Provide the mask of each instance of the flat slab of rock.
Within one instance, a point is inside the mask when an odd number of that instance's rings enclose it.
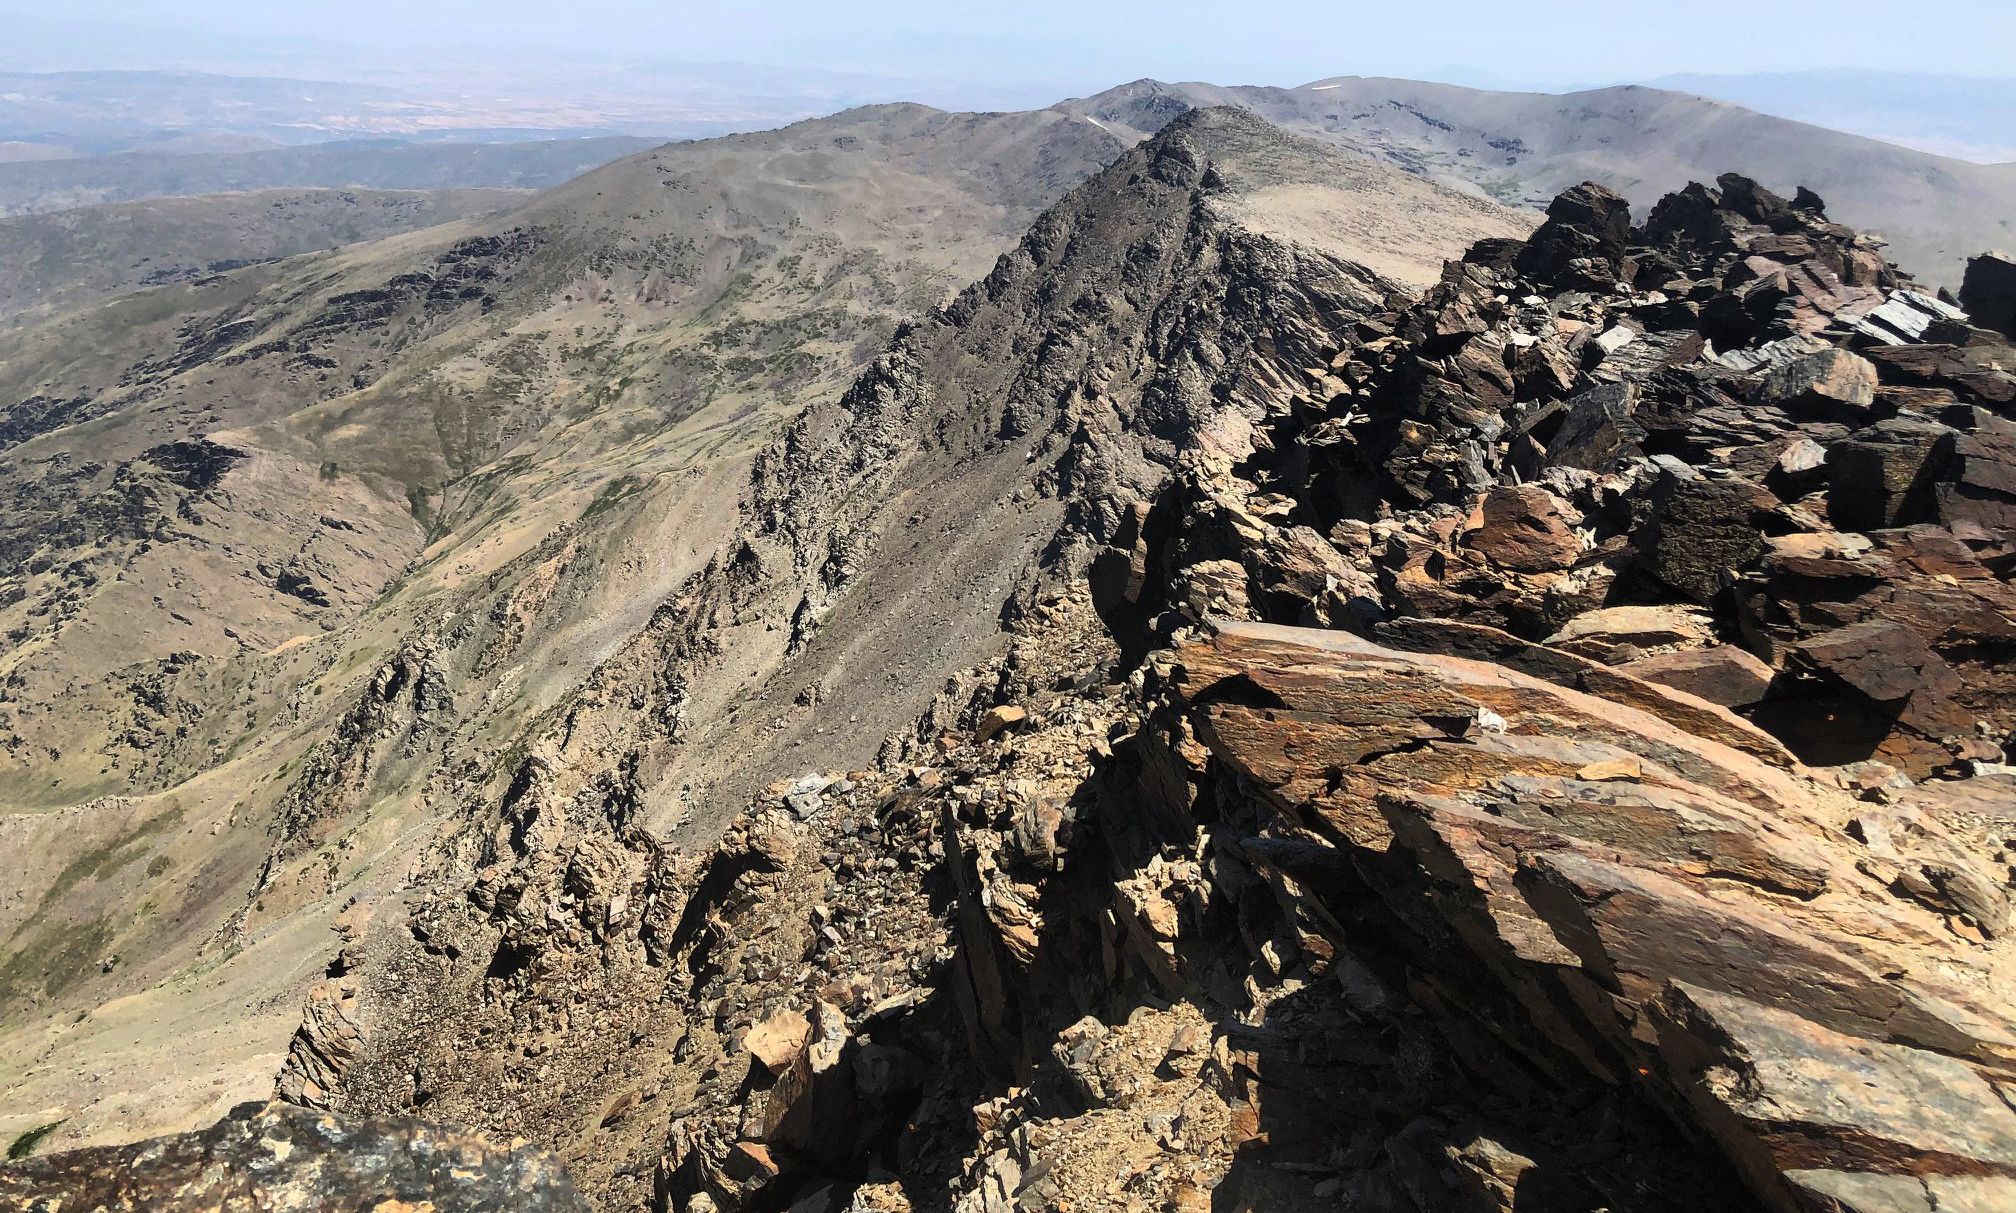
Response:
[[[1545,643],[1598,661],[1615,664],[1657,654],[1709,645],[1714,639],[1712,619],[1707,611],[1680,605],[1628,605],[1600,609],[1576,616]]]
[[[1767,696],[1774,674],[1770,666],[1750,653],[1733,645],[1715,645],[1703,648],[1669,653],[1629,662],[1618,667],[1623,672],[1682,691],[1726,708],[1739,708],[1758,703]]]
[[[1340,633],[1238,622],[1177,650],[1168,676],[1198,739],[1227,777],[1214,794],[1257,801],[1252,819],[1302,845],[1294,862],[1340,892],[1315,920],[1373,898],[1396,924],[1378,944],[1406,950],[1418,995],[1454,1019],[1469,1014],[1521,1039],[1529,1057],[1572,1058],[1598,1083],[1631,1087],[1694,1123],[1778,1213],[2016,1208],[2016,1114],[2004,1097],[2016,1056],[2016,1020],[2003,993],[2015,969],[2002,929],[2007,910],[1995,877],[1930,816],[1862,804],[1796,765],[1777,766],[1637,706],[1644,679],[1483,628],[1400,619],[1379,634],[1466,655],[1395,651]],[[1546,682],[1467,654],[1525,662]],[[1335,851],[1327,865],[1304,853],[1318,838]],[[1264,838],[1246,853],[1270,855]]]
[[[1927,1181],[1965,1177],[1966,1196],[1996,1196],[2003,1203],[1979,1207],[2016,1208],[2016,1114],[1981,1073],[1958,1060],[1921,1050],[1877,1043],[1829,1031],[1800,1016],[1697,987],[1676,983],[1653,1011],[1661,1053],[1671,1076],[1743,1167],[1766,1185],[1780,1182],[1774,1171],[1797,1172],[1790,1186],[1831,1188],[1844,1209],[1874,1213],[1892,1208],[1891,1195]],[[1874,1182],[1880,1176],[1911,1181],[1907,1186]],[[1820,1169],[1843,1176],[1837,1180],[1813,1176]],[[1932,1208],[1973,1207],[1939,1200]]]

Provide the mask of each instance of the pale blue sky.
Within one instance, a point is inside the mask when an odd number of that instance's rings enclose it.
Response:
[[[718,60],[1089,90],[1139,76],[1285,85],[1333,74],[1384,74],[1559,84],[1641,79],[1673,72],[1738,72],[1848,66],[2002,75],[2016,74],[2016,4],[2006,0],[1698,0],[1692,3],[1633,3],[1628,0],[1520,0],[1362,3],[1357,0],[1244,0],[1236,3],[1034,0],[964,3],[947,0],[779,0],[739,5],[600,0],[0,0],[0,46],[41,66],[141,66],[151,57],[164,66],[255,69],[407,59],[418,49],[455,48],[482,56],[611,56],[686,61]]]

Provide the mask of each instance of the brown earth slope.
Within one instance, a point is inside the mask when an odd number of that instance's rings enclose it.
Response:
[[[614,165],[510,213],[147,292],[8,333],[0,371],[9,408],[0,465],[5,742],[0,774],[5,845],[43,858],[0,891],[0,965],[13,1115],[32,1120],[44,1104],[79,1113],[64,1132],[103,1139],[210,1117],[276,1066],[329,919],[361,881],[397,881],[417,831],[517,764],[525,739],[729,534],[751,455],[807,403],[839,394],[895,327],[980,273],[1044,205],[1122,151],[1110,136],[1067,114],[967,116],[885,106],[764,134],[670,147]]]
[[[1052,210],[990,278],[906,333],[835,406],[813,410],[759,461],[740,534],[632,647],[573,702],[502,793],[430,845],[407,896],[359,903],[293,1044],[280,1094],[352,1113],[421,1112],[546,1141],[602,1206],[680,1210],[1372,1209],[1390,1213],[1717,1209],[1842,1213],[2004,1208],[2015,1191],[2010,962],[2012,523],[2010,346],[1888,270],[1870,241],[1734,175],[1666,200],[1635,230],[1624,199],[1593,185],[1565,193],[1531,241],[1484,239],[1419,298],[1402,296],[1321,248],[1284,242],[1235,217],[1338,164],[1233,110],[1190,113]],[[697,704],[756,665],[750,696],[840,673],[797,701],[804,755],[861,763],[855,727],[894,707],[874,676],[893,660],[916,707],[938,659],[923,631],[961,628],[970,668],[872,763],[776,781],[707,849],[704,811],[667,839],[653,792],[671,775],[735,764]],[[994,551],[911,539],[937,499],[983,519],[1004,487],[1037,534],[989,525]]]
[[[265,261],[333,248],[506,209],[527,199],[521,191],[476,189],[431,192],[347,190],[268,191],[190,197],[80,208],[50,214],[0,219],[0,324],[18,324],[140,289],[190,281]]]

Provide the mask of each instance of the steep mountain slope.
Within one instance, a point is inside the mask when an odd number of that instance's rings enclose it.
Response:
[[[45,316],[136,290],[210,276],[257,262],[333,248],[506,209],[526,201],[524,192],[508,190],[454,190],[431,192],[309,190],[207,195],[90,207],[0,220],[0,324],[19,324],[24,317]]]
[[[940,729],[995,696],[1014,665],[1011,622],[1048,617],[1058,579],[1071,579],[1185,457],[1246,441],[1252,425],[1302,392],[1308,367],[1325,365],[1353,319],[1381,306],[1396,286],[1355,262],[1412,252],[1411,277],[1436,242],[1508,235],[1520,225],[1496,208],[1286,134],[1235,110],[1190,114],[1059,203],[983,281],[903,333],[843,397],[808,409],[756,462],[735,535],[532,736],[518,765],[499,772],[410,869],[427,894],[379,906],[350,936],[341,982],[321,987],[285,1083],[300,1096],[353,1108],[404,1106],[552,1142],[610,1207],[641,1203],[664,1145],[664,1117],[640,1116],[605,1134],[613,1069],[626,1087],[672,1087],[710,1069],[708,1110],[738,1069],[722,1056],[743,1013],[706,1017],[708,959],[656,967],[709,933],[696,916],[674,928],[680,898],[619,894],[655,942],[641,948],[629,914],[603,899],[662,854],[687,874],[752,791],[813,762],[834,770],[923,756]],[[607,960],[596,961],[553,938],[555,896],[610,926]],[[535,1026],[569,1004],[599,1008],[553,1034]]]
[[[290,188],[344,188],[390,190],[432,190],[486,188],[552,188],[606,163],[654,146],[660,140],[615,136],[518,142],[441,144],[352,141],[293,148],[247,151],[146,152],[0,164],[0,217],[159,197]]]
[[[955,272],[977,277],[989,242],[1120,145],[1094,125],[1061,113],[965,117],[897,106],[627,161],[514,213],[495,237],[426,233],[185,289],[211,307],[156,329],[168,354],[103,368],[100,392],[7,452],[8,467],[45,521],[16,531],[30,552],[81,529],[96,539],[23,584],[7,709],[17,740],[8,786],[19,845],[78,859],[7,906],[21,1087],[71,1109],[80,1060],[119,1075],[65,1133],[131,1132],[119,1115],[196,1118],[242,1084],[208,1087],[211,1075],[270,1071],[331,913],[346,899],[459,867],[500,800],[516,815],[580,787],[626,798],[658,827],[709,839],[749,788],[798,765],[819,730],[866,761],[991,641],[995,617],[1061,523],[1056,494],[1024,500],[1032,450],[1071,478],[1155,479],[1259,316],[1300,309],[1307,291],[1369,307],[1389,288],[1340,257],[1368,256],[1519,229],[1498,210],[1246,123],[1212,137],[1246,141],[1206,187],[1204,158],[1178,141],[1117,179],[1157,198],[1146,215],[1124,190],[1108,216],[1095,193],[966,297],[983,314],[917,329],[840,406],[832,397],[901,310],[922,311]],[[133,300],[32,331],[40,355],[9,360],[26,375],[75,357],[99,324],[132,334]],[[1223,308],[1230,285],[1264,280],[1242,261],[1263,255],[1306,267],[1309,286]],[[355,300],[362,281],[420,264],[435,276],[382,321]],[[1151,452],[1113,433],[1144,392],[1166,416]],[[817,705],[868,665],[884,666],[842,726]],[[1331,242],[1325,254],[1256,235],[1272,222]],[[748,460],[782,418],[813,406],[753,473]],[[65,445],[84,434],[110,468],[84,473]],[[134,958],[93,977],[77,970],[86,951]],[[928,396],[902,389],[910,359],[933,373]],[[99,493],[58,488],[57,476],[104,476]],[[301,383],[327,382],[323,404],[299,405]],[[146,870],[144,915],[123,878]],[[164,1072],[160,1032],[176,1032],[178,1054]],[[412,492],[433,534],[399,512]],[[502,357],[532,344],[534,372]],[[843,548],[861,547],[860,592]],[[470,280],[495,302],[456,298]],[[915,644],[942,617],[958,629]],[[942,434],[915,452],[913,428]]]
[[[1817,191],[1840,220],[1887,237],[1893,259],[1933,283],[1957,288],[1966,256],[2016,243],[2016,180],[2000,166],[1971,164],[1775,117],[1680,93],[1630,86],[1559,95],[1494,92],[1405,80],[1340,77],[1290,89],[1137,82],[1067,105],[1114,127],[1150,131],[1192,105],[1240,105],[1282,125],[1403,166],[1432,179],[1487,193],[1504,202],[1537,206],[1572,185],[1591,179],[1620,191],[1641,209],[1691,181],[1711,181],[1723,172],[1741,172],[1788,194],[1801,186]]]
[[[120,1095],[73,1122],[81,1132],[117,1134],[121,1108],[171,1123],[228,1096],[208,1075],[272,1070],[311,958],[346,885],[398,879],[417,832],[519,760],[525,736],[729,534],[751,454],[793,413],[844,388],[904,316],[921,312],[982,271],[1042,206],[1121,152],[1118,141],[1068,114],[953,116],[918,107],[880,107],[758,135],[667,147],[607,168],[509,213],[145,292],[0,337],[0,398],[10,399],[0,473],[5,499],[5,757],[0,774],[7,842],[50,858],[0,899],[9,1058],[76,1102],[81,1067],[124,1069]],[[181,1087],[157,1068],[169,1033],[186,1063]],[[107,1008],[80,1027],[61,1005]]]
[[[1735,175],[1666,199],[1636,228],[1624,198],[1592,184],[1564,193],[1531,239],[1484,238],[1416,298],[1354,265],[1350,224],[1322,238],[1267,206],[1352,165],[1379,204],[1381,175],[1233,110],[1191,111],[1050,210],[988,278],[912,328],[838,401],[813,408],[758,459],[735,538],[425,847],[400,895],[359,900],[278,1085],[285,1100],[370,1117],[415,1112],[552,1147],[599,1206],[695,1213],[1062,1209],[1885,1213],[2006,1208],[2015,1198],[2011,901],[2016,385],[2010,344],[1888,269],[1871,240]],[[771,784],[720,833],[732,778],[697,796],[684,829],[668,780],[762,762],[764,745],[833,766]],[[733,687],[760,727],[724,730],[715,704]],[[1424,224],[1477,222],[1475,205],[1443,194]],[[923,711],[866,762],[875,723]]]

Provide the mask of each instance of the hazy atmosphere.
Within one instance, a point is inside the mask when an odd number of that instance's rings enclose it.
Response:
[[[310,76],[316,64],[350,70],[429,67],[431,51],[449,49],[531,61],[573,55],[627,62],[728,62],[901,77],[950,88],[1093,91],[1117,80],[1142,76],[1287,86],[1335,74],[1429,77],[1567,86],[1611,83],[1670,74],[1857,68],[1992,75],[2008,73],[2016,46],[2016,10],[1992,0],[1928,0],[1905,9],[1877,0],[1792,0],[1764,5],[1730,0],[1630,5],[1592,0],[1533,5],[1469,0],[1418,5],[1331,0],[1239,4],[1172,2],[949,4],[904,0],[868,5],[791,0],[739,5],[593,0],[557,5],[527,0],[316,0],[184,0],[157,2],[7,0],[0,8],[0,64],[21,68],[176,67]]]
[[[0,0],[0,1209],[220,1213],[2016,1213],[2016,5],[1975,0],[1604,0],[682,4],[617,0]]]
[[[1289,87],[1339,75],[1404,77],[1497,89],[1560,91],[1636,82],[1675,88],[1976,161],[2016,160],[2016,85],[2006,78],[2016,38],[2016,10],[1984,0],[1940,0],[1912,7],[1908,20],[1873,0],[1757,5],[1720,0],[1684,5],[1446,3],[1421,8],[1387,4],[1271,2],[1239,6],[1181,3],[860,6],[789,0],[753,8],[600,0],[557,6],[519,0],[260,4],[242,0],[0,4],[0,72],[185,71],[351,85],[380,91],[304,95],[262,135],[286,143],[329,136],[555,132],[683,136],[757,127],[874,101],[911,100],[951,109],[1027,109],[1137,78]],[[32,102],[64,82],[0,93],[0,135],[37,137]],[[187,87],[156,92],[162,113],[189,100]]]

